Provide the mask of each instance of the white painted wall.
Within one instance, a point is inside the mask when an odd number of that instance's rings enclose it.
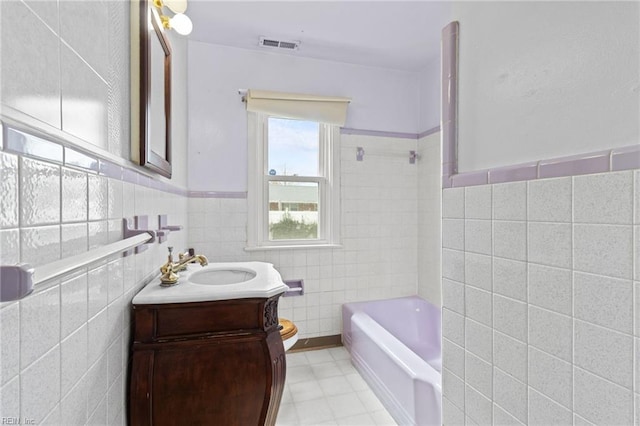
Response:
[[[459,146],[459,171],[469,171],[631,145],[639,142],[640,91],[639,76],[639,2],[466,2],[454,4],[454,18],[460,22]]]
[[[167,31],[172,49],[172,95],[171,99],[172,127],[172,184],[187,188],[187,180],[188,160],[187,156],[188,148],[188,86],[187,82],[188,74],[188,63],[187,59],[188,51],[188,47],[187,38],[179,35],[172,31]]]
[[[420,72],[419,84],[420,102],[419,129],[420,132],[432,129],[440,125],[441,111],[440,112],[441,86],[441,62],[440,55],[429,62],[427,66]]]
[[[190,190],[227,191],[247,191],[247,138],[245,105],[241,102],[237,90],[250,88],[314,94],[345,96],[352,98],[345,127],[372,130],[418,133],[422,130],[420,116],[420,88],[421,73],[400,71],[276,54],[269,52],[260,52],[189,41],[189,179]]]

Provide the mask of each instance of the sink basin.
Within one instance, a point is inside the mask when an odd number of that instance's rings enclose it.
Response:
[[[194,272],[189,276],[188,281],[195,284],[206,285],[226,285],[243,283],[256,277],[256,272],[251,270],[233,269],[215,269],[211,270],[206,269]]]
[[[159,278],[153,280],[142,289],[133,299],[132,303],[135,305],[196,302],[251,298],[269,298],[284,292],[288,288],[283,282],[279,273],[270,263],[260,262],[230,262],[226,263],[210,263],[205,267],[195,264],[190,264],[185,271],[179,272],[179,280],[177,284],[169,287],[161,287]]]

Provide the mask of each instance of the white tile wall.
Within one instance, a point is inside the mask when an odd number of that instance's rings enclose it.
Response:
[[[312,249],[245,252],[246,238],[247,204],[245,199],[189,198],[189,245],[207,256],[210,261],[239,261],[252,260],[272,262],[285,279],[305,279],[305,296],[281,298],[279,307],[281,316],[291,319],[296,323],[301,337],[314,337],[341,333],[341,306],[344,302],[405,296],[416,294],[418,282],[418,231],[421,226],[418,222],[418,168],[420,164],[409,164],[408,151],[416,149],[416,140],[352,135],[341,135],[342,249]],[[437,277],[428,283],[429,294],[440,299],[439,283]],[[355,153],[358,146],[363,146],[367,154],[363,162],[357,162]],[[423,255],[428,256],[429,247],[423,247]],[[422,186],[425,198],[429,192]],[[439,229],[431,232],[439,235]],[[425,234],[429,227],[423,226]]]
[[[168,244],[156,245],[142,254],[124,258],[118,256],[95,264],[49,283],[43,283],[30,295],[20,301],[3,303],[0,307],[1,412],[5,415],[34,419],[38,424],[46,418],[54,424],[84,424],[91,416],[116,424],[125,418],[126,372],[129,346],[130,302],[149,274],[154,274],[164,259],[167,246],[186,247],[187,232],[170,233]],[[4,175],[20,175],[18,206],[27,205],[33,213],[23,214],[19,223],[10,222],[15,228],[3,229],[2,234],[13,233],[22,235],[19,244],[2,244],[1,263],[20,261],[40,265],[106,242],[106,220],[89,221],[87,205],[94,214],[93,218],[113,217],[115,223],[121,223],[123,210],[138,214],[138,210],[125,204],[134,202],[137,196],[144,197],[146,214],[168,214],[172,223],[187,224],[187,198],[140,187],[125,201],[123,190],[108,190],[134,185],[120,182],[107,184],[107,178],[79,171],[60,174],[58,166],[1,152]],[[34,197],[28,188],[37,188],[42,179],[49,183],[47,197]],[[74,192],[64,192],[65,182],[70,177],[79,184]],[[74,202],[64,202],[72,195]],[[61,225],[65,218],[72,222]],[[81,215],[74,215],[78,210],[84,211]],[[59,171],[51,176],[50,169]]]
[[[438,132],[418,140],[417,151],[419,158],[417,162],[418,194],[418,295],[440,307],[443,295],[440,287],[441,267],[441,253],[440,248],[442,236],[450,233],[442,233],[442,201],[441,178],[442,174],[441,165],[441,133]],[[464,224],[456,229],[462,232],[462,236],[459,231],[454,238],[458,239],[457,244],[461,244],[458,237],[463,236]]]
[[[472,424],[632,424],[640,409],[638,338],[640,318],[640,283],[632,281],[633,272],[640,270],[639,239],[634,237],[633,223],[638,221],[640,170],[443,190],[443,232],[453,235],[443,235],[443,287],[444,294],[443,325],[444,351],[443,376],[457,378],[444,381],[444,423],[459,424],[464,420]],[[492,230],[492,252],[487,255],[477,253],[480,245],[477,222],[487,220]],[[481,291],[491,295],[491,304],[484,302],[484,310],[494,311],[489,323],[485,321],[478,300]],[[480,341],[488,339],[489,331],[493,333],[491,358]],[[467,361],[464,369],[459,365],[463,354]],[[460,221],[464,221],[464,235],[460,236]]]
[[[187,230],[171,233],[168,243],[154,245],[144,253],[124,258],[116,256],[37,287],[32,294],[19,301],[0,303],[0,413],[3,418],[33,419],[34,424],[66,425],[70,424],[125,425],[125,405],[130,328],[130,301],[150,274],[154,274],[165,259],[167,245],[186,248]],[[128,2],[105,2],[99,8],[65,0],[58,2],[24,1],[0,2],[2,104],[42,122],[43,129],[51,126],[124,158],[129,159],[128,26]],[[0,152],[0,197],[4,201],[0,213],[0,264],[24,262],[37,266],[119,239],[122,218],[147,213],[152,224],[158,214],[168,214],[172,224],[187,225],[187,198],[39,160]]]

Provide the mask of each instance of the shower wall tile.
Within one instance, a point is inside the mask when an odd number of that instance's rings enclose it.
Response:
[[[527,307],[526,303],[494,294],[493,299],[493,327],[494,329],[510,336],[523,342],[527,342]]]
[[[572,391],[573,375],[573,369],[572,364],[530,346],[529,349],[529,360],[528,385],[535,389],[554,401],[570,409],[573,407],[573,395]]]
[[[443,369],[442,374],[442,380],[445,385],[447,390],[443,392],[443,396],[451,401],[455,405],[459,407],[464,407],[464,401],[465,391],[464,380],[454,374],[447,369]]]
[[[16,156],[0,152],[0,200],[2,200],[2,209],[0,209],[0,229],[7,228],[15,228],[19,226],[19,204],[18,159]]]
[[[81,270],[72,277],[62,282],[60,289],[61,293],[61,339],[64,339],[73,332],[86,323],[87,319],[88,305],[88,283],[86,270]]]
[[[497,331],[493,331],[493,362],[494,366],[511,375],[522,382],[527,382],[527,346],[526,344]]]
[[[492,257],[490,256],[471,253],[465,253],[464,260],[465,261],[464,268],[464,275],[467,284],[486,290],[491,291],[493,286],[492,281]]]
[[[77,424],[86,424],[87,420],[87,409],[86,400],[87,384],[84,380],[80,380],[63,398],[60,405],[60,415],[63,423],[68,425]]]
[[[442,344],[442,348],[443,356],[446,356],[449,361],[448,364],[448,369],[453,373],[459,377],[464,377],[465,352],[464,348],[461,347],[452,342],[447,339],[443,339]]]
[[[447,191],[444,191],[442,197],[442,218],[453,218],[464,219],[465,215],[465,188],[454,188]]]
[[[483,425],[492,424],[492,401],[470,386],[466,384],[465,391],[465,412],[476,424]]]
[[[455,281],[465,285],[465,293],[449,291],[446,303],[450,306],[466,306],[460,315],[445,314],[449,319],[454,318],[458,327],[443,327],[443,339],[459,339],[457,347],[466,351],[464,415],[468,424],[632,424],[634,410],[640,413],[640,397],[634,398],[640,388],[640,348],[640,225],[640,170],[628,171],[458,188],[455,197],[447,187],[443,191],[443,200],[454,199],[465,214],[455,218],[465,222],[464,248],[454,250],[458,264],[464,260],[464,274],[449,261],[448,275],[457,274]],[[491,254],[482,253],[488,238],[480,237],[480,223],[488,222],[491,216]],[[487,363],[493,368],[492,393],[477,389],[488,382],[479,378],[486,369]],[[489,331],[492,342],[491,359],[487,347]],[[445,352],[442,365],[448,369],[449,359]],[[482,318],[490,308],[492,314],[491,321]],[[455,237],[443,234],[443,242]],[[465,192],[464,201],[459,200],[462,188]],[[491,302],[480,308],[489,295]],[[444,424],[449,423],[445,409]]]
[[[502,295],[523,301],[527,301],[527,264],[524,262],[516,261],[500,258],[494,258],[493,265],[493,291],[498,294]]]
[[[24,115],[12,118],[31,117],[23,124],[41,127],[39,134],[49,133],[47,127],[60,138],[54,142],[34,137],[35,143],[22,151],[18,145],[0,144],[0,148],[23,153],[18,155],[0,151],[0,193],[3,203],[0,213],[0,264],[27,263],[35,267],[80,253],[121,237],[122,218],[134,216],[136,202],[152,221],[159,214],[168,214],[170,223],[186,226],[182,232],[172,232],[167,243],[153,245],[144,254],[108,260],[106,289],[103,276],[82,270],[37,286],[32,293],[20,301],[0,303],[0,413],[33,420],[38,424],[122,424],[126,403],[124,391],[125,361],[128,357],[131,299],[166,257],[166,246],[187,248],[187,197],[149,188],[158,182],[127,168],[126,183],[118,172],[121,166],[109,167],[110,162],[102,161],[99,175],[97,166],[106,149],[126,162],[129,158],[129,90],[127,69],[129,52],[128,5],[122,2],[100,2],[103,7],[92,7],[92,16],[79,11],[79,2],[44,2],[27,0],[0,2],[0,30],[3,43],[0,51],[2,104]],[[246,226],[246,211],[229,211],[236,228]],[[76,151],[74,137],[65,140],[65,133],[89,142]],[[43,147],[56,149],[57,156],[41,155]],[[416,181],[415,177],[403,173],[397,180]],[[405,274],[402,282],[415,282],[415,277]],[[339,321],[330,320],[331,329],[340,329]],[[403,218],[411,229],[415,229],[417,214],[413,222]],[[398,284],[404,296],[411,291]],[[108,19],[108,13],[118,14],[118,19]],[[73,22],[79,12],[85,20]],[[95,153],[85,151],[92,145],[97,147]],[[95,16],[101,23],[88,25]],[[408,201],[403,207],[403,215],[407,215]],[[331,307],[338,306],[344,300],[337,300]],[[114,29],[126,29],[113,36]]]
[[[511,376],[503,372],[497,368],[493,369],[494,390],[493,401],[500,406],[523,423],[527,422],[527,385],[515,379]]]
[[[20,338],[20,348],[21,368],[25,368],[31,364],[57,344],[59,343],[60,327],[60,290],[58,285],[54,285],[53,287],[25,299],[20,302],[20,317],[21,321]]]
[[[492,362],[493,354],[493,342],[492,329],[489,327],[467,318],[465,328],[465,348],[476,356],[488,362]]]
[[[573,286],[571,269],[562,269],[529,263],[528,266],[528,299],[529,303],[543,308],[567,315],[572,315],[572,302],[573,298],[572,291]]]
[[[598,225],[574,225],[574,269],[580,271],[618,278],[631,279],[633,267],[632,256],[632,226]]]
[[[527,424],[521,422],[513,416],[499,406],[495,404],[493,406],[493,424],[496,425],[511,426],[511,425],[515,426]]]
[[[20,418],[20,377],[16,377],[4,385],[0,387],[0,411],[9,418]]]
[[[60,367],[60,345],[56,346],[21,372],[21,417],[32,419],[38,424],[53,410],[60,400],[61,397],[60,392],[61,372]]]
[[[39,161],[26,158],[21,158],[20,165],[20,220],[21,226],[30,226],[60,223],[60,166],[54,165]]]
[[[86,221],[88,217],[88,188],[87,173],[66,168],[62,168],[62,222],[71,222]]]
[[[636,308],[640,305],[640,282],[634,282],[634,308],[635,306],[634,312],[635,316],[634,317],[634,336],[640,336],[640,309]]]
[[[631,224],[633,209],[633,176],[632,171],[619,172],[579,176],[573,177],[574,199],[574,223],[603,224]]]
[[[465,288],[464,284],[458,283],[454,281],[443,279],[442,282],[442,289],[443,307],[447,308],[462,315],[464,315],[465,300],[464,295]]]
[[[113,179],[108,179],[108,201],[107,199],[108,212],[107,217],[110,219],[119,219],[123,217],[123,182],[119,180]]]
[[[492,228],[492,222],[489,220],[466,220],[464,227],[464,245],[463,249],[468,252],[490,255],[492,250],[491,238]]]
[[[633,385],[633,358],[629,356],[633,351],[633,337],[619,333],[581,321],[575,320],[574,329],[575,337],[575,348],[574,361],[575,365],[631,390]]]
[[[633,288],[631,280],[622,280],[578,272],[574,272],[574,314],[576,318],[629,334],[633,334]]]
[[[0,386],[4,385],[17,376],[20,370],[20,353],[18,349],[20,346],[20,313],[19,304],[13,304],[0,310],[0,359],[2,363],[2,367],[0,370]]]
[[[32,266],[38,266],[60,259],[61,246],[60,245],[60,226],[41,226],[43,227],[25,228],[21,228],[20,237],[21,262],[30,264]]]
[[[486,291],[473,288],[474,287],[467,286],[465,290],[465,314],[467,317],[491,327],[492,321],[492,306],[491,293]]]
[[[88,175],[88,216],[90,221],[99,220],[103,220],[108,218],[108,179],[101,176],[93,175]]]
[[[464,252],[455,250],[443,249],[442,254],[442,269],[443,277],[460,282],[464,282]]]
[[[15,264],[20,263],[20,231],[18,228],[12,229],[0,230],[0,257],[8,264]]]
[[[443,397],[442,404],[443,418],[448,419],[448,424],[457,426],[461,426],[465,424],[464,412],[459,408],[455,404],[445,397]]]
[[[632,392],[622,387],[600,378],[579,368],[574,368],[575,384],[575,393],[574,412],[595,424],[633,424],[633,397]]]
[[[76,383],[80,381],[87,368],[87,364],[88,338],[86,325],[83,325],[72,334],[60,342],[61,362],[61,395],[66,395]]]
[[[465,221],[461,219],[443,219],[442,223],[443,231],[442,247],[459,250],[464,250],[465,236]]]
[[[558,314],[531,306],[529,308],[529,343],[533,346],[555,356],[570,362],[572,361],[572,350],[573,326],[571,317]]]
[[[497,184],[493,186],[492,197],[493,195],[493,220],[523,221],[527,219],[527,186],[526,182],[514,182],[512,183]]]
[[[498,221],[493,221],[493,256],[523,261],[526,261],[527,249],[527,231],[526,222]]]
[[[86,222],[81,222],[83,223],[65,224],[61,225],[61,258],[64,258],[79,254],[87,251],[88,245],[88,230]]]
[[[445,308],[442,309],[442,324],[443,336],[445,336],[453,342],[464,348],[465,343],[464,339],[465,327],[465,323],[464,316],[456,313]]]
[[[470,353],[471,352],[466,352],[465,359],[465,382],[488,398],[492,398],[493,388],[492,367],[491,363],[486,362]]]
[[[528,262],[563,268],[571,268],[572,264],[572,229],[570,224],[544,223],[530,222],[528,228]]]
[[[488,185],[481,186],[465,187],[464,207],[465,215],[465,219],[492,219],[492,186]]]
[[[88,317],[91,318],[106,307],[108,303],[108,294],[109,282],[108,267],[106,263],[97,268],[88,272]]]
[[[527,219],[530,221],[549,222],[561,222],[570,223],[572,220],[572,177],[537,180],[527,182],[528,190],[527,204],[528,206],[528,215]]]
[[[529,399],[528,424],[532,426],[547,426],[552,424],[563,425],[569,425],[573,424],[572,411],[558,404],[553,400],[547,397],[533,389],[529,387],[528,395]]]

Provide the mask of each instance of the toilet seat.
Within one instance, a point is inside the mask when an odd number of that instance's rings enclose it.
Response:
[[[279,318],[279,324],[281,327],[280,334],[283,341],[285,351],[291,348],[296,342],[298,339],[298,335],[297,337],[298,330],[295,324],[291,321],[287,319],[283,318]]]

